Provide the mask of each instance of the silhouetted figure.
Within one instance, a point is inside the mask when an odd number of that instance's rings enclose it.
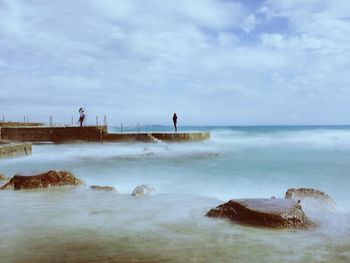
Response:
[[[173,122],[175,130],[176,133],[177,131],[177,117],[176,113],[174,113],[173,118]]]
[[[83,125],[83,124],[85,117],[84,110],[85,109],[81,108],[79,110],[80,117],[79,118],[80,127],[84,126]]]

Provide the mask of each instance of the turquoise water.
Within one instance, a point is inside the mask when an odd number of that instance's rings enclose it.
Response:
[[[71,260],[77,262],[165,262],[350,262],[350,176],[350,127],[343,126],[319,127],[180,127],[182,131],[210,131],[212,138],[208,141],[196,143],[148,143],[45,145],[33,145],[33,155],[28,157],[0,160],[0,171],[10,176],[21,171],[44,171],[50,169],[67,169],[90,185],[107,185],[115,187],[119,193],[107,193],[95,192],[86,188],[21,192],[1,191],[0,196],[1,200],[0,211],[2,237],[0,241],[0,253],[5,262],[39,262]],[[287,188],[312,187],[327,192],[337,203],[336,211],[313,210],[306,207],[306,211],[311,218],[320,223],[321,227],[310,231],[278,231],[241,226],[226,221],[207,218],[203,216],[209,209],[232,198],[267,197],[284,197]],[[158,191],[154,196],[136,199],[129,195],[136,186],[147,183]],[[140,131],[171,131],[172,127],[160,126],[143,126]],[[139,131],[132,127],[124,127],[124,131]],[[119,132],[117,126],[110,131]]]

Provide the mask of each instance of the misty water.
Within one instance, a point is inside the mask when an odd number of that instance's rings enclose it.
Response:
[[[350,262],[350,127],[188,127],[187,130],[207,130],[211,132],[211,140],[193,143],[163,143],[45,144],[33,145],[33,155],[25,157],[0,160],[0,172],[10,176],[20,172],[39,172],[53,169],[68,170],[87,183],[87,187],[70,187],[31,191],[0,191],[0,262],[195,262]],[[272,197],[284,197],[287,188],[310,187],[319,189],[329,194],[337,204],[336,210],[311,207],[305,207],[306,214],[321,226],[311,230],[275,230],[238,225],[227,220],[208,218],[204,216],[208,210],[232,198]],[[140,184],[148,184],[157,190],[155,195],[136,198],[129,194]],[[90,190],[89,185],[114,186],[118,192],[102,192]]]

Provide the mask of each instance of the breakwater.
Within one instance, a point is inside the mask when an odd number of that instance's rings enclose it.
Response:
[[[1,138],[4,140],[18,141],[41,142],[58,142],[81,141],[103,141],[103,134],[107,134],[107,127],[105,126],[68,127],[59,127],[41,126],[36,127],[1,127]]]
[[[18,126],[7,126],[5,127],[1,127],[1,139],[14,141],[37,142],[53,142],[57,143],[74,142],[84,141],[91,142],[126,142],[131,141],[154,142],[158,141],[175,142],[185,142],[206,140],[210,138],[210,132],[178,133],[108,133],[107,126],[95,126],[73,127],[68,126],[64,127],[38,126],[31,126],[33,127],[25,126],[22,127]]]
[[[7,121],[5,122],[1,121],[0,123],[0,127],[30,127],[37,126],[41,126],[45,125],[43,123],[35,122],[7,122]]]

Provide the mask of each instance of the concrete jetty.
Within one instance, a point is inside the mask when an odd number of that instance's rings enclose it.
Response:
[[[163,141],[168,142],[187,142],[207,140],[210,139],[210,132],[173,133],[108,133],[107,126],[86,126],[80,127],[64,126],[60,127],[54,126],[2,126],[0,129],[0,139],[12,141],[29,142],[51,142],[58,143],[77,142],[81,141],[86,142],[128,142],[132,141],[151,142]]]
[[[44,126],[44,124],[43,123],[35,122],[9,122],[11,121],[7,122],[2,122],[1,120],[0,125],[0,127],[27,127],[40,126]]]
[[[31,127],[29,126],[18,127],[12,126],[14,127],[1,127],[1,138],[4,140],[16,141],[37,142],[55,142],[84,141],[103,141],[103,135],[107,133],[107,127],[105,126],[67,127],[36,126]]]

